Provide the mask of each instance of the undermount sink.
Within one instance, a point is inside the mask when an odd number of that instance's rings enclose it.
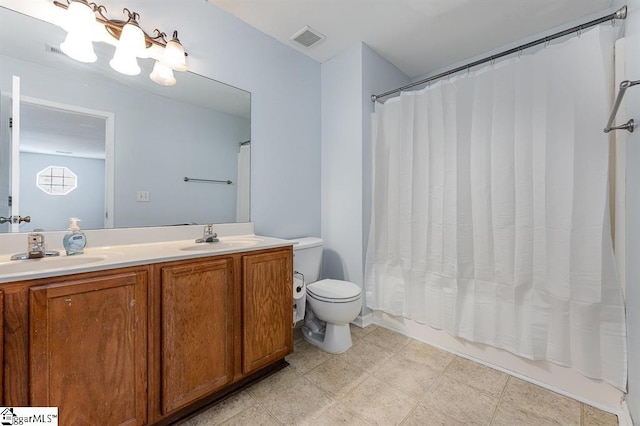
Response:
[[[185,251],[207,251],[226,250],[237,249],[254,246],[260,243],[261,239],[235,239],[231,240],[208,243],[198,243],[185,247],[180,248],[180,250]]]
[[[31,272],[37,272],[40,270],[48,270],[57,269],[80,266],[93,263],[104,261],[105,257],[71,256],[62,256],[58,257],[50,257],[38,259],[14,260],[12,261],[0,262],[0,274],[7,274]]]

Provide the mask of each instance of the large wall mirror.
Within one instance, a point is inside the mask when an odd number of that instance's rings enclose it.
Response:
[[[142,72],[136,77],[120,75],[108,66],[114,47],[101,43],[94,45],[99,60],[92,64],[77,63],[58,50],[66,32],[55,25],[0,7],[0,78],[2,127],[0,133],[0,217],[11,217],[17,200],[20,216],[30,216],[31,222],[13,226],[8,223],[0,225],[0,232],[27,232],[37,229],[51,231],[67,229],[69,217],[80,217],[82,229],[238,222],[249,222],[250,136],[250,93],[190,72],[176,73],[177,85],[170,87],[159,86],[149,79],[153,61],[139,60]],[[14,97],[19,100],[19,136],[17,145],[9,125]],[[17,95],[14,75],[19,77]],[[19,154],[11,156],[16,146]]]

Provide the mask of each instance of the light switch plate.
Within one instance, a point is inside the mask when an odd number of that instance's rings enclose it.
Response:
[[[150,201],[149,192],[147,191],[139,191],[137,192],[137,196],[136,198],[137,202],[148,202]]]

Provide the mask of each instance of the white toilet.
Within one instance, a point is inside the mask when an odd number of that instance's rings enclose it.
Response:
[[[359,286],[347,281],[328,279],[319,280],[323,246],[323,240],[319,238],[306,237],[294,240],[294,270],[300,279],[299,274],[303,275],[306,288],[306,304],[305,323],[302,329],[304,339],[325,351],[331,353],[343,353],[352,346],[349,323],[357,317],[361,310],[361,290]]]

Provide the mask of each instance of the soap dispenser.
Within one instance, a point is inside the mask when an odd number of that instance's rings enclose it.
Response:
[[[84,249],[86,245],[86,238],[85,234],[81,231],[77,223],[80,219],[74,217],[70,219],[69,232],[64,235],[63,241],[63,245],[66,251],[66,255],[73,255],[82,254]]]

